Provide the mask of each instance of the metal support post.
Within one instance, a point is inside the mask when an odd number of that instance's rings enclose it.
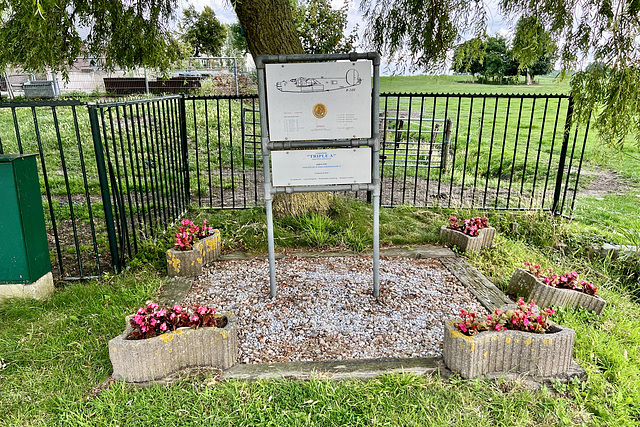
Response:
[[[239,94],[238,80],[237,65],[237,60],[235,57],[233,58],[234,68],[235,87],[236,96],[240,95]]]
[[[190,179],[188,155],[187,123],[186,112],[186,106],[185,95],[182,93],[179,99],[179,117],[180,133],[182,157],[182,167],[184,174],[184,187],[185,195],[184,195],[187,207],[190,203]]]
[[[264,65],[260,61],[257,65],[260,116],[261,136],[261,148],[263,160],[264,186],[265,205],[267,221],[268,243],[268,252],[270,272],[270,295],[273,299],[276,295],[275,258],[275,250],[273,226],[272,196],[272,192],[269,162],[270,160],[268,145],[269,140],[267,126],[267,117],[266,112],[267,110],[265,92],[264,73]]]
[[[372,183],[374,187],[372,200],[373,208],[373,294],[376,299],[379,295],[379,219],[380,197],[380,181],[379,160],[380,144],[379,121],[379,73],[380,57],[376,54],[372,56],[373,66],[373,81],[371,111],[372,117],[371,121],[372,131],[372,137],[374,141],[374,145],[372,151]]]

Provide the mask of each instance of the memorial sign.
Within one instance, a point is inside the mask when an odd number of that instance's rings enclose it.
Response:
[[[265,64],[269,133],[270,141],[286,141],[371,138],[371,65],[370,61],[358,61],[354,62],[340,62]]]
[[[376,52],[360,53],[354,52],[347,54],[289,55],[259,55],[256,59],[260,113],[260,126],[263,160],[264,187],[270,279],[270,296],[276,297],[276,279],[273,198],[279,193],[366,191],[371,200],[373,225],[373,296],[379,297],[379,260],[380,160],[379,121],[379,77],[380,57]]]
[[[325,185],[371,183],[371,148],[366,146],[361,148],[349,148],[314,150],[272,151],[272,186]]]

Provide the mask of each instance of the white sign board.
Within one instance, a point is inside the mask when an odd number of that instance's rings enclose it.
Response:
[[[273,186],[328,185],[340,184],[371,183],[371,147],[351,148],[311,150],[272,151],[272,176]]]
[[[351,62],[295,63],[279,64],[265,64],[269,135],[271,141],[313,140],[371,138],[371,60]]]

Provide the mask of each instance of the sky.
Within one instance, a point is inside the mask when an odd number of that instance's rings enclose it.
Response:
[[[219,21],[226,24],[236,22],[237,18],[229,0],[183,0],[184,7],[189,4],[193,4],[199,12],[206,6],[212,7]],[[513,23],[504,21],[498,12],[497,0],[487,0],[488,34],[493,35],[499,34],[509,39],[513,33]],[[349,0],[348,25],[346,32],[349,33],[356,24],[359,24],[359,31],[361,37],[364,28],[362,15],[358,9],[361,0]],[[340,8],[344,4],[344,0],[331,0],[333,8]]]

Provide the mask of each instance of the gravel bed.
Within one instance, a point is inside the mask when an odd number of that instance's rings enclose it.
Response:
[[[462,308],[488,314],[470,292],[436,259],[417,259],[402,257],[380,258],[380,298],[372,297],[372,256],[309,258],[290,256],[276,261],[278,292],[276,299],[269,298],[269,268],[267,260],[259,259],[217,262],[206,268],[202,275],[195,279],[192,287],[185,299],[184,305],[199,304],[215,307],[219,311],[231,311],[237,315],[239,332],[239,362],[244,363],[381,358],[429,357],[442,355],[443,320],[457,315]]]

